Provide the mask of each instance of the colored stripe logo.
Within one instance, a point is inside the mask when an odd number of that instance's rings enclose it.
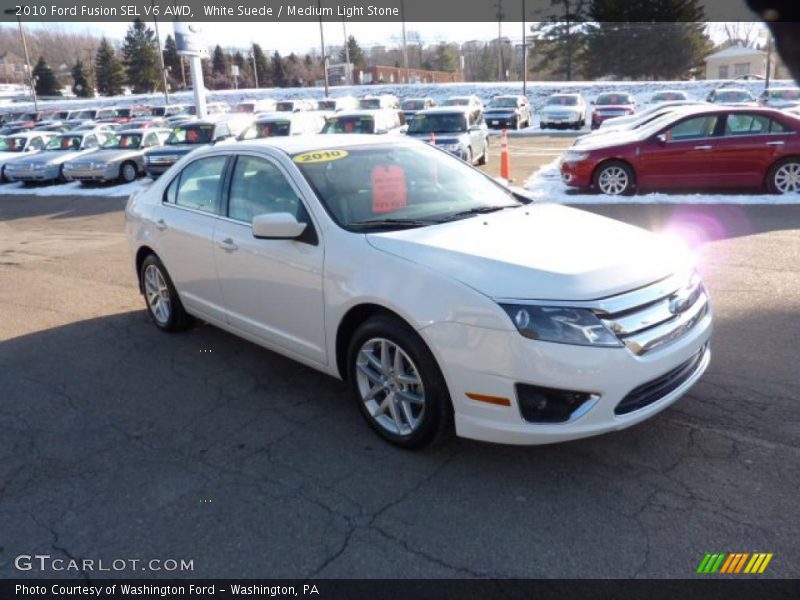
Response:
[[[697,568],[696,573],[701,574],[760,574],[764,573],[773,556],[773,553],[751,553],[741,552],[739,553],[706,553],[700,564]]]

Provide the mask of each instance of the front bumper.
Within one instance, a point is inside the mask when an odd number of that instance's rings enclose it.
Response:
[[[619,112],[604,114],[593,112],[591,122],[592,120],[592,128],[598,127],[606,120],[618,117],[625,116],[632,114],[631,112]]]
[[[484,115],[484,120],[489,128],[516,128],[519,123],[519,117],[515,114],[497,114],[497,115],[489,113]]]
[[[706,370],[710,359],[709,343],[712,331],[711,310],[685,335],[668,345],[643,355],[636,355],[627,348],[597,348],[541,342],[525,338],[515,330],[496,330],[449,322],[434,324],[423,329],[422,333],[437,356],[448,384],[454,406],[456,431],[459,436],[496,443],[527,445],[561,442],[623,429],[650,418],[673,403],[689,390]],[[516,383],[591,393],[597,397],[590,408],[575,418],[563,423],[532,423],[523,419],[516,394]],[[631,392],[672,372],[702,352],[691,371],[675,386],[647,405],[625,414],[616,414],[615,409]],[[511,406],[502,406],[471,399],[468,393],[509,399]]]
[[[552,128],[569,127],[573,127],[580,124],[582,120],[580,116],[570,115],[563,115],[559,114],[549,115],[544,113],[540,115],[540,126],[543,128],[547,127]]]
[[[562,182],[568,186],[582,188],[589,188],[593,184],[592,179],[594,168],[594,161],[587,160],[576,162],[572,162],[562,161],[560,167]]]
[[[65,177],[70,180],[85,182],[106,182],[115,180],[119,175],[119,169],[118,165],[112,165],[103,169],[75,168],[70,168],[65,165],[64,172]]]
[[[40,170],[22,169],[12,169],[7,166],[4,172],[5,176],[9,181],[16,182],[43,182],[56,180],[59,177],[60,165],[52,165]]]
[[[170,162],[163,161],[155,163],[145,162],[145,170],[147,175],[155,179],[167,171],[171,166],[177,162],[177,159]]]

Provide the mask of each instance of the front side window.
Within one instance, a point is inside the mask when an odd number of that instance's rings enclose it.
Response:
[[[186,166],[179,176],[170,185],[165,196],[166,201],[175,205],[211,213],[217,212],[217,199],[223,172],[228,156],[216,156],[199,159]]]
[[[718,116],[714,115],[710,115],[687,119],[667,130],[666,134],[668,141],[681,141],[705,138],[713,136],[717,125]]]
[[[233,219],[250,223],[256,215],[272,213],[288,213],[303,221],[304,211],[297,195],[287,180],[277,167],[264,159],[248,156],[240,156],[237,160],[231,181],[228,209],[228,216]]]

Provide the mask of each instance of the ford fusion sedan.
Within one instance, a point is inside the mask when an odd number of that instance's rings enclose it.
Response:
[[[296,135],[307,135],[319,133],[325,123],[325,118],[317,111],[301,111],[295,113],[277,112],[260,116],[247,127],[236,139],[241,140],[246,140]]]
[[[151,320],[163,332],[187,328],[193,316],[349,383],[353,401],[370,426],[389,443],[419,448],[448,430],[452,421],[459,436],[500,443],[537,444],[563,441],[623,429],[655,415],[678,399],[699,379],[709,363],[712,316],[707,292],[685,255],[664,239],[634,227],[564,206],[531,203],[477,170],[431,146],[407,139],[352,135],[288,137],[207,147],[185,157],[152,186],[130,198],[125,213],[134,266]]]
[[[574,145],[564,155],[561,166],[562,181],[569,186],[594,189],[603,194],[615,195],[632,193],[637,190],[710,189],[765,189],[774,193],[800,193],[800,120],[776,109],[758,108],[711,107],[668,115],[638,130],[603,136]]]
[[[12,161],[23,160],[32,156],[42,151],[55,134],[50,132],[46,132],[28,131],[0,138],[0,183],[4,183],[8,181],[5,175],[5,168]]]
[[[436,106],[436,102],[430,97],[419,97],[417,98],[405,98],[401,103],[400,107],[404,114],[407,121],[409,121],[419,112]]]
[[[540,128],[567,128],[580,129],[584,127],[586,122],[586,117],[588,110],[586,102],[582,95],[578,94],[553,94],[546,100],[544,105],[540,111]]]
[[[649,102],[652,104],[677,101],[690,101],[689,95],[686,92],[678,90],[662,90],[653,93],[650,98]]]
[[[485,109],[484,118],[487,126],[495,128],[505,128],[518,129],[530,126],[531,114],[529,103],[527,97],[520,95],[502,95],[493,97]]]
[[[403,132],[405,126],[403,122],[402,112],[394,109],[362,109],[349,111],[342,111],[327,119],[325,124],[321,131],[322,134],[399,134]]]
[[[786,109],[793,108],[800,106],[800,88],[794,87],[773,87],[763,92],[758,100],[762,105],[774,108]]]
[[[593,103],[594,107],[591,119],[591,128],[594,129],[598,127],[607,119],[621,116],[634,114],[636,111],[636,102],[634,98],[631,94],[624,92],[610,92],[599,94]]]
[[[108,138],[108,132],[102,131],[88,131],[79,133],[69,132],[55,136],[48,142],[43,151],[28,160],[17,160],[7,165],[4,171],[6,177],[9,181],[16,182],[20,181],[28,183],[41,182],[57,182],[62,183],[66,181],[63,169],[66,161],[95,152]]]
[[[168,129],[150,129],[128,130],[112,135],[99,150],[86,157],[71,159],[64,164],[63,173],[66,179],[80,181],[85,184],[115,181],[130,183],[144,172],[144,154],[147,149],[161,146],[171,133]]]
[[[454,155],[470,164],[486,165],[489,157],[489,140],[487,128],[474,115],[467,107],[437,107],[417,114],[410,124],[407,133],[410,137],[433,142],[436,146]]]
[[[167,139],[163,146],[146,150],[144,157],[144,167],[147,175],[155,179],[165,172],[170,166],[183,156],[200,147],[233,138],[233,134],[228,124],[221,121],[202,121],[198,120],[175,127]]]
[[[708,97],[708,101],[717,104],[732,106],[758,106],[757,98],[748,90],[743,88],[721,88],[711,92]]]

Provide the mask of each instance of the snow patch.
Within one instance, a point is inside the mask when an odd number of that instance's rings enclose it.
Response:
[[[121,185],[107,184],[92,186],[85,186],[78,182],[72,182],[63,184],[43,186],[39,185],[31,186],[26,186],[22,183],[14,183],[3,185],[0,189],[0,195],[22,195],[45,196],[90,196],[113,197],[126,197],[147,187],[152,183],[151,179],[145,178],[130,183]]]

